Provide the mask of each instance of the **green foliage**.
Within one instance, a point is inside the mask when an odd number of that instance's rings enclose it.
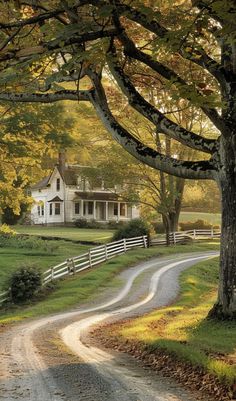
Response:
[[[15,235],[16,233],[15,231],[6,224],[5,223],[0,226],[0,236],[4,237],[5,238],[9,238]],[[1,241],[0,243],[1,245]]]
[[[0,232],[0,248],[3,247],[8,247],[20,249],[40,250],[49,253],[54,253],[58,247],[60,245],[56,245],[55,242],[51,243],[50,241],[46,241],[36,237],[30,237],[20,235],[16,235],[2,234],[2,236]]]
[[[10,286],[10,291],[12,302],[17,304],[32,299],[34,295],[38,292],[41,287],[42,283],[42,277],[40,271],[34,266],[23,266],[16,270],[12,275],[9,282]]]
[[[120,227],[114,235],[113,238],[114,241],[119,240],[125,238],[129,238],[141,236],[145,235],[149,235],[149,229],[146,223],[146,222],[141,219],[135,219],[123,225],[123,227]]]
[[[181,232],[182,231],[184,231],[196,229],[209,229],[213,228],[217,229],[220,227],[217,225],[212,226],[209,222],[200,219],[194,222],[189,221],[187,222],[180,222],[179,224]]]
[[[156,234],[161,234],[165,233],[165,228],[163,222],[157,221],[158,222],[153,222],[151,223],[153,227]]]

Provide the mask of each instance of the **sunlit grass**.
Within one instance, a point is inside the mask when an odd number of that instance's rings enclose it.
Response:
[[[35,226],[28,226],[18,225],[12,227],[17,233],[21,234],[25,234],[39,236],[47,236],[70,239],[71,240],[81,241],[96,242],[101,243],[108,242],[112,237],[114,233],[114,230],[102,229],[89,229],[83,228],[85,229],[74,227],[53,227],[47,226],[49,227]]]
[[[230,360],[232,355],[235,355],[236,349],[236,326],[235,322],[222,322],[206,319],[208,313],[216,300],[218,279],[218,259],[212,259],[200,263],[183,272],[181,276],[181,294],[177,302],[173,305],[152,312],[144,316],[113,327],[110,330],[110,335],[115,337],[120,341],[127,341],[138,342],[143,347],[151,352],[162,349],[171,354],[174,354],[177,359],[205,369],[205,371],[214,374],[222,381],[229,384],[233,383],[236,377],[236,366]]]

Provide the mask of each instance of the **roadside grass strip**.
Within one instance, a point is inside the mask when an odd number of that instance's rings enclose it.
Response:
[[[117,343],[123,344],[131,343],[144,350],[151,353],[162,350],[174,356],[176,359],[185,363],[189,363],[193,366],[203,368],[205,372],[215,375],[221,382],[229,386],[233,385],[236,380],[236,322],[215,321],[206,319],[208,313],[216,299],[216,291],[218,280],[218,269],[219,261],[217,257],[197,264],[182,273],[180,279],[181,292],[177,301],[170,306],[159,309],[142,317],[130,320],[121,324],[116,324],[109,326],[106,330],[107,335]]]

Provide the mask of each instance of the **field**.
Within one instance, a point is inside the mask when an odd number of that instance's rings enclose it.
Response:
[[[220,225],[221,223],[221,214],[219,213],[212,213],[194,212],[181,212],[180,217],[180,222],[192,221],[192,222],[196,221],[200,219],[201,220],[207,221],[209,223],[213,225]]]
[[[77,244],[70,242],[59,240],[61,241],[45,241],[45,247],[41,248],[40,247],[35,249],[19,248],[0,247],[0,292],[1,292],[8,278],[11,274],[14,271],[20,266],[32,264],[40,269],[45,270],[65,260],[66,258],[75,256],[80,254],[86,252],[89,246]]]
[[[24,226],[18,225],[12,227],[17,233],[22,234],[26,234],[40,236],[49,236],[79,241],[104,243],[109,241],[113,237],[114,230],[100,229],[82,229],[75,227],[54,227],[32,226]]]

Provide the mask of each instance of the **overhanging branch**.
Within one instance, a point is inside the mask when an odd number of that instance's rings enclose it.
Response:
[[[128,99],[132,107],[133,107],[155,125],[159,131],[165,134],[191,148],[208,153],[214,153],[217,142],[216,140],[207,139],[185,129],[172,121],[142,97],[128,78],[124,73],[118,62],[117,58],[114,53],[110,52],[108,56],[108,61],[110,69],[119,86]]]
[[[214,179],[215,167],[211,161],[199,161],[195,162],[178,160],[171,157],[166,156],[147,146],[133,136],[119,124],[112,114],[108,106],[103,88],[99,79],[94,73],[92,78],[96,89],[90,91],[89,97],[99,117],[114,139],[119,143],[133,156],[140,161],[154,168],[179,177],[193,179]]]

